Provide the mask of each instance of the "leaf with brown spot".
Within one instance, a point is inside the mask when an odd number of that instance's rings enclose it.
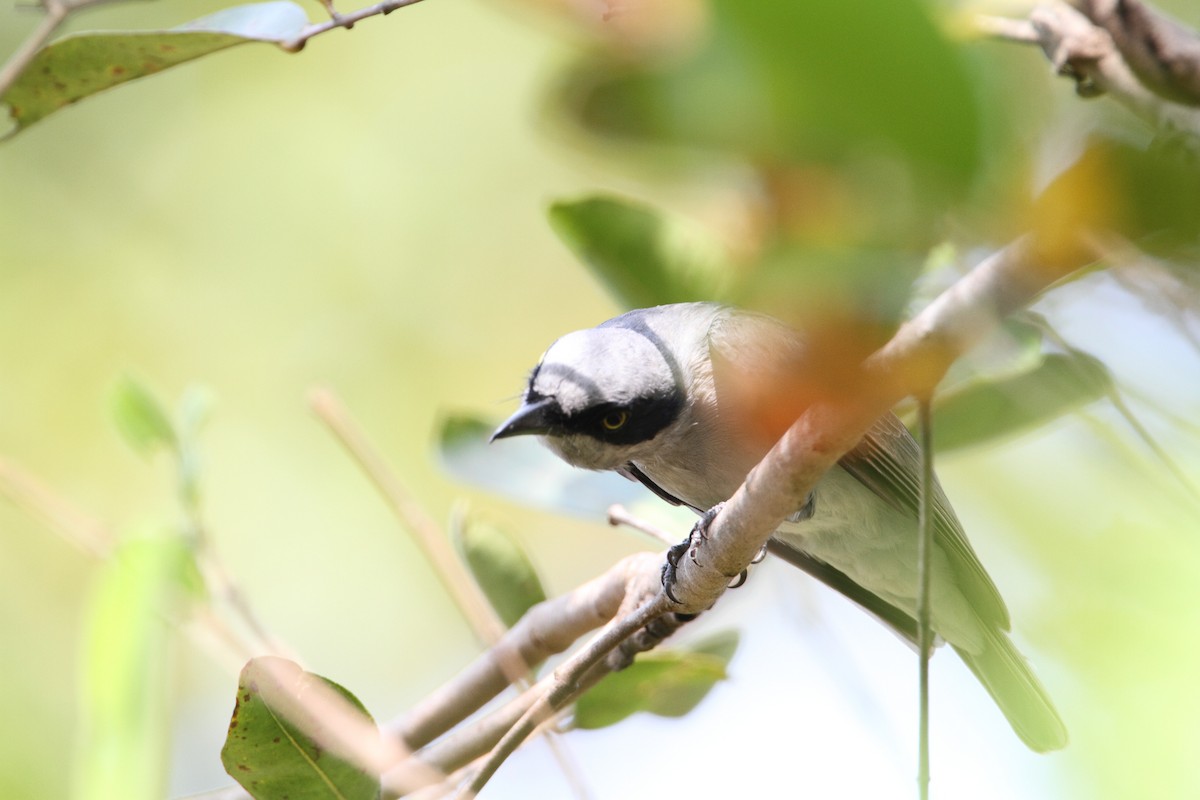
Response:
[[[267,2],[229,8],[169,30],[96,32],[67,36],[43,48],[21,76],[0,99],[9,109],[9,114],[15,125],[6,135],[6,139],[60,109],[98,92],[229,47],[250,42],[282,42],[295,37],[309,21],[303,9],[288,0]]]
[[[250,660],[242,671],[235,709],[221,757],[225,769],[256,800],[287,797],[293,800],[376,800],[380,794],[379,776],[367,773],[350,761],[350,752],[369,755],[380,739],[373,721],[362,705],[349,691],[329,680],[301,669],[298,665],[279,657],[266,657]],[[353,719],[343,719],[337,724],[331,720],[348,712]],[[347,739],[347,730],[358,737]]]

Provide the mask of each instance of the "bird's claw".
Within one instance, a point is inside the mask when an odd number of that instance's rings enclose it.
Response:
[[[689,533],[686,539],[668,549],[665,563],[662,569],[661,579],[664,590],[668,598],[675,603],[682,602],[673,594],[673,587],[676,581],[679,563],[686,552],[695,563],[696,559],[696,548],[698,544],[707,541],[707,530],[725,504],[720,503],[702,514]]]

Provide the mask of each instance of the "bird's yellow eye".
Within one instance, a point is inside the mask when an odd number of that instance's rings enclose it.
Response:
[[[601,421],[604,428],[609,431],[615,431],[624,426],[628,419],[628,412],[621,410],[619,411],[613,411],[607,414]]]

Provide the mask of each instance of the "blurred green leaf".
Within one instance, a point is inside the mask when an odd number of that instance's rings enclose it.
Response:
[[[6,136],[12,136],[59,109],[98,92],[232,46],[249,42],[279,42],[295,37],[308,22],[307,16],[301,7],[287,0],[268,2],[228,8],[169,30],[83,33],[68,36],[50,44],[38,53],[25,71],[0,99],[9,109],[10,116],[16,125]]]
[[[590,519],[604,518],[610,505],[617,503],[631,504],[651,497],[644,488],[611,472],[591,472],[572,468],[559,459],[532,437],[516,437],[489,444],[490,433],[497,425],[469,415],[452,415],[442,420],[438,438],[439,452],[443,466],[454,477],[467,483],[495,492],[516,502]]]
[[[279,657],[261,657],[249,661],[243,669],[239,681],[235,706],[221,757],[225,769],[255,800],[327,800],[332,797],[347,800],[373,800],[381,795],[379,777],[366,774],[336,754],[337,740],[327,726],[314,716],[311,697],[327,686],[350,703],[374,729],[374,723],[367,711],[352,693],[332,681],[301,669],[298,665]]]
[[[533,565],[522,546],[506,531],[495,525],[475,518],[469,518],[455,528],[455,545],[479,586],[504,624],[511,628],[528,609],[546,599],[545,591]]]
[[[727,677],[726,668],[737,647],[739,637],[736,631],[726,631],[686,649],[669,651],[652,651],[640,654],[633,664],[623,670],[609,674],[579,698],[574,711],[574,726],[585,729],[595,729],[610,726],[639,711],[667,717],[681,717],[698,705],[717,682]]]
[[[200,579],[191,549],[180,539],[155,536],[132,539],[120,545],[101,571],[89,605],[84,656],[83,694],[84,730],[78,760],[76,800],[120,798],[156,800],[166,794],[166,767],[169,760],[171,724],[169,702],[170,620],[181,612],[184,599],[197,593]]]
[[[125,374],[119,379],[111,395],[111,411],[118,429],[132,449],[142,455],[149,455],[160,447],[178,449],[179,440],[167,413],[157,398],[140,382]]]
[[[921,272],[922,258],[915,253],[866,247],[812,247],[793,242],[781,242],[767,252],[737,286],[732,299],[734,305],[767,313],[814,337],[823,336],[822,330],[835,325],[841,330],[830,331],[834,341],[822,343],[846,352],[845,358],[864,358],[887,340],[903,318],[916,276]]]
[[[565,86],[562,99],[569,115],[597,134],[716,148],[740,154],[757,164],[817,161],[866,163],[875,158],[897,158],[912,167],[913,173],[959,189],[971,181],[979,166],[981,151],[977,98],[963,60],[930,17],[927,4],[912,0],[777,3],[713,0],[708,37],[686,62],[664,66],[630,66],[627,59],[600,58],[581,66]]]
[[[722,296],[728,274],[725,254],[718,243],[697,226],[644,205],[621,198],[597,195],[573,201],[557,201],[549,208],[548,217],[552,228],[573,251],[608,287],[619,302],[630,309],[679,302],[716,299]]]
[[[1143,148],[1110,138],[1095,137],[1074,162],[1060,172],[1038,196],[1030,212],[1037,259],[1046,264],[1067,263],[1081,266],[1095,262],[1094,234],[1098,232],[1115,233],[1158,257],[1194,262],[1200,255],[1200,161],[1194,141],[1188,146],[1159,145]]]
[[[1109,370],[1098,359],[1077,350],[1062,354],[1048,354],[1032,370],[1006,377],[971,382],[935,397],[934,444],[940,452],[973,445],[1033,429],[1105,396],[1113,385]]]

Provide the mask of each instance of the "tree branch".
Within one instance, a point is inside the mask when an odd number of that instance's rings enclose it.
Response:
[[[1200,42],[1194,33],[1146,8],[1136,0],[1079,0],[1082,10],[1060,1],[1035,6],[1026,20],[980,16],[975,23],[982,34],[1010,41],[1038,44],[1059,74],[1075,79],[1077,93],[1084,98],[1108,94],[1154,127],[1200,135]]]
[[[929,395],[954,360],[990,333],[1004,316],[1032,301],[1040,292],[1082,265],[1070,263],[1040,264],[1036,258],[1038,248],[1033,241],[1024,238],[999,251],[945,291],[863,364],[860,377],[845,392],[810,406],[750,474],[712,523],[707,540],[698,545],[696,558],[681,559],[674,593],[681,601],[674,611],[693,614],[711,606],[724,590],[730,578],[739,574],[789,514],[800,507],[821,476],[858,442],[873,423],[905,395]]]
[[[1076,6],[1092,22],[1109,34],[1123,58],[1145,87],[1169,100],[1192,106],[1200,106],[1200,38],[1197,33],[1138,0],[1077,0]]]

